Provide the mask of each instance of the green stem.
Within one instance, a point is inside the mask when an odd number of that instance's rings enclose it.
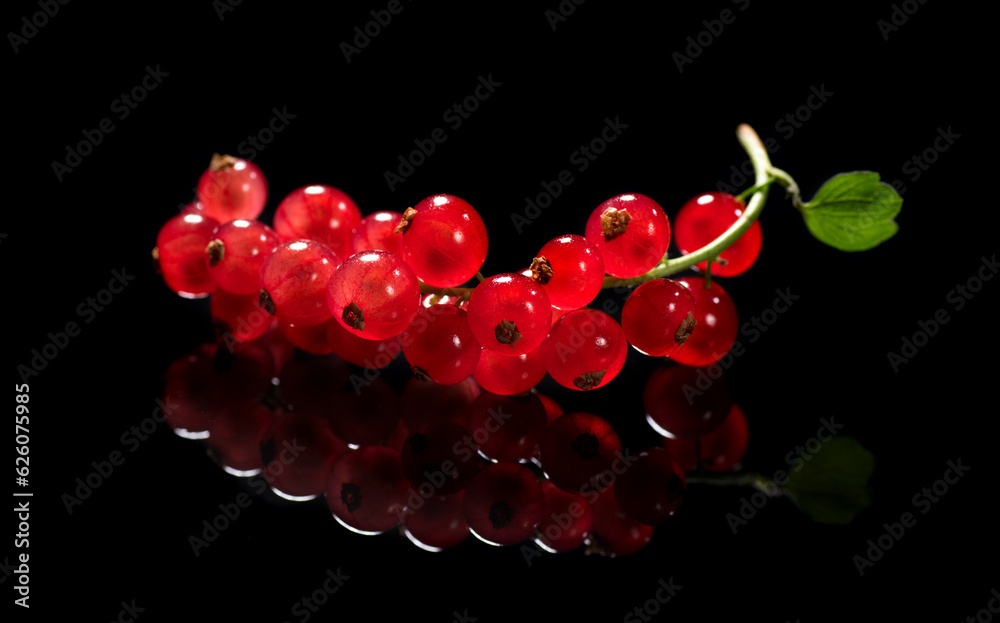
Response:
[[[770,497],[779,497],[787,494],[770,479],[759,473],[749,473],[733,474],[705,472],[699,473],[690,473],[686,478],[686,484],[706,484],[718,486],[743,486],[752,487],[764,493]]]
[[[699,250],[677,258],[665,259],[648,272],[636,277],[626,279],[607,276],[604,281],[603,288],[637,285],[653,279],[662,278],[680,272],[707,260],[715,258],[744,234],[758,217],[766,201],[770,182],[776,179],[780,182],[781,178],[771,175],[772,167],[767,151],[756,132],[748,124],[741,124],[737,130],[737,138],[749,156],[754,168],[755,180],[754,191],[743,213],[730,228],[715,240]]]

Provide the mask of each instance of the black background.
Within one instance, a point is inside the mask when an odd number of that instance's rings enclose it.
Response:
[[[976,32],[991,19],[952,2],[906,3],[913,15],[886,39],[877,24],[895,11],[889,1],[850,6],[719,2],[663,8],[589,0],[553,29],[544,12],[560,6],[555,0],[531,6],[410,3],[348,63],[340,48],[387,3],[347,3],[320,15],[307,3],[243,3],[220,16],[210,2],[181,7],[70,3],[16,50],[5,51],[7,187],[14,193],[0,220],[11,364],[22,365],[70,320],[83,328],[31,383],[31,613],[12,607],[18,616],[58,613],[114,621],[124,600],[145,609],[137,620],[298,620],[291,607],[320,586],[328,569],[340,569],[351,578],[315,616],[319,620],[453,620],[455,611],[483,621],[572,620],[616,621],[654,596],[660,578],[684,587],[654,620],[717,620],[750,614],[772,621],[842,620],[846,617],[904,619],[934,612],[957,621],[985,607],[998,581],[978,569],[997,560],[993,439],[997,283],[991,281],[958,312],[946,297],[997,252],[989,126],[973,115],[987,97],[986,36]],[[784,455],[816,433],[822,418],[833,418],[875,454],[874,504],[846,528],[813,524],[785,500],[772,500],[734,536],[725,520],[749,490],[691,487],[684,508],[637,555],[612,560],[569,554],[525,562],[518,548],[495,549],[472,540],[445,554],[423,553],[396,534],[362,538],[337,526],[323,504],[275,505],[258,500],[196,558],[187,541],[243,489],[193,442],[178,438],[164,425],[133,453],[121,444],[122,433],[153,413],[168,363],[211,335],[207,301],[180,300],[152,272],[148,255],[159,227],[187,201],[212,152],[232,152],[269,122],[276,107],[295,116],[255,158],[270,182],[266,221],[283,195],[304,184],[327,183],[347,191],[365,212],[406,207],[435,192],[456,193],[478,208],[491,235],[485,275],[522,268],[542,244],[559,233],[580,233],[591,209],[622,191],[649,194],[672,216],[686,199],[714,187],[746,159],[733,132],[744,121],[779,144],[772,161],[795,176],[807,197],[836,172],[868,168],[905,185],[899,235],[873,251],[849,255],[814,241],[789,203],[774,191],[762,218],[765,247],[752,271],[724,282],[745,320],[771,306],[778,288],[801,297],[733,366],[728,377],[752,429],[745,467],[768,474],[785,466]],[[583,396],[545,384],[567,410],[586,409],[612,417],[635,448],[654,442],[642,419],[640,389],[653,364],[633,353],[623,374],[609,386]],[[930,485],[957,459],[972,468],[862,578],[852,561]],[[509,218],[564,169],[573,169],[573,183],[520,235]],[[951,320],[896,374],[886,356],[943,307]],[[60,499],[115,449],[126,461],[70,515]],[[392,191],[383,174],[440,126],[449,138]],[[51,166],[107,116],[115,128],[60,182]],[[90,323],[82,323],[76,308],[122,269],[136,278]],[[608,117],[628,126],[584,172],[576,171],[569,154],[599,135]],[[459,128],[448,127],[441,115],[489,76],[501,84]],[[672,58],[726,8],[736,17],[682,72]],[[111,103],[140,83],[149,66],[167,75],[124,120]],[[950,127],[959,137],[917,180],[905,165]],[[777,122],[807,103],[813,86],[833,93],[790,137]],[[9,4],[4,29],[19,32],[37,3]],[[0,577],[4,603],[12,603],[14,578]],[[4,556],[18,554],[8,532]]]

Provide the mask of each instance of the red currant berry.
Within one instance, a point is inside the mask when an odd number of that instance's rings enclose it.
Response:
[[[214,154],[208,169],[201,175],[196,188],[198,200],[202,205],[206,216],[210,217],[222,223],[238,219],[252,220],[257,218],[263,210],[267,197],[267,184],[262,172],[253,162],[234,156]]]
[[[682,468],[687,471],[692,471],[700,467],[709,471],[732,471],[738,469],[745,453],[748,443],[748,426],[745,414],[735,402],[724,422],[717,428],[698,439],[686,438],[688,439],[663,437],[663,445],[674,457]],[[700,448],[700,455],[696,452]]]
[[[434,495],[449,495],[464,490],[483,467],[483,460],[476,454],[478,449],[469,432],[465,427],[450,421],[441,421],[411,434],[404,442],[401,452],[402,469],[412,488],[425,498]]]
[[[542,285],[549,297],[552,306],[561,309],[579,309],[592,302],[602,289],[605,272],[604,261],[596,245],[580,235],[571,235],[559,236],[545,244],[534,258],[531,268],[531,276]]]
[[[542,287],[529,277],[515,273],[503,273],[487,278],[476,287],[470,296],[468,308],[468,320],[474,336],[485,349],[510,356],[520,355],[534,350],[545,340],[551,325],[551,306],[547,295]]]
[[[392,211],[378,211],[364,217],[354,231],[352,237],[352,253],[370,250],[382,250],[401,255],[400,247],[401,239],[401,234],[393,233],[403,216],[401,213]]]
[[[630,555],[642,550],[650,542],[655,531],[655,526],[641,523],[624,512],[616,499],[615,486],[610,486],[597,495],[593,505],[592,542],[588,550],[611,557]]]
[[[341,260],[335,253],[320,243],[308,240],[299,240],[282,243],[261,265],[260,284],[260,306],[281,320],[303,326],[316,326],[333,316],[327,301],[327,286]]]
[[[299,350],[315,355],[329,355],[333,353],[333,348],[329,341],[329,324],[335,321],[331,318],[317,325],[307,326],[283,321],[279,321],[279,327],[284,337]]]
[[[490,464],[475,477],[466,490],[463,499],[463,514],[473,534],[485,542],[495,545],[511,545],[525,541],[531,537],[542,520],[543,495],[541,486],[531,469],[517,463],[502,462]]]
[[[608,274],[619,278],[630,278],[643,274],[658,264],[665,254],[670,243],[671,229],[667,216],[655,201],[644,195],[634,193],[615,196],[599,205],[589,217],[585,231],[586,238],[597,247],[603,259]]]
[[[572,551],[582,545],[591,532],[593,517],[593,509],[582,494],[564,491],[547,480],[541,483],[544,497],[543,516],[535,542],[545,550],[555,553]]]
[[[210,312],[217,339],[227,343],[231,341],[248,342],[263,336],[271,326],[271,318],[258,307],[259,295],[255,293],[243,295],[233,294],[218,288],[211,296],[210,305]]]
[[[337,407],[339,398],[339,391],[348,380],[350,373],[347,365],[337,357],[314,357],[297,352],[293,359],[282,366],[278,379],[282,400],[292,411],[306,411],[319,415],[327,416],[333,413]]]
[[[416,496],[411,492],[403,525],[404,533],[410,541],[422,549],[434,552],[438,552],[455,546],[466,540],[470,533],[462,511],[463,492],[447,496],[434,496],[427,498]]]
[[[484,392],[470,406],[468,418],[468,429],[483,455],[495,461],[517,461],[530,458],[536,451],[545,431],[546,419],[544,407],[539,399],[532,394],[523,394],[511,396],[503,396]]]
[[[620,372],[626,360],[628,345],[624,331],[614,319],[603,311],[586,308],[570,312],[561,318],[552,329],[545,343],[546,355],[546,368],[550,376],[562,386],[577,390],[585,391],[604,386]]]
[[[619,476],[614,485],[615,496],[622,510],[641,523],[652,525],[662,522],[674,514],[683,501],[686,486],[684,472],[666,449],[660,448],[652,448],[638,454],[631,465]]]
[[[168,220],[159,231],[154,252],[158,267],[168,287],[174,292],[185,298],[201,298],[210,294],[215,290],[216,285],[209,272],[205,257],[205,249],[212,237],[212,233],[218,225],[218,221],[202,214],[188,213],[175,216]]]
[[[599,481],[599,476],[610,469],[614,461],[620,458],[622,446],[618,435],[609,422],[594,414],[582,412],[572,412],[559,417],[549,425],[542,439],[540,456],[542,468],[553,483],[566,491],[580,491],[585,485],[598,490],[608,485]]]
[[[675,281],[667,279],[655,279],[641,284],[630,294],[623,307],[621,317],[622,327],[630,344],[641,353],[655,357],[667,356],[683,345],[696,328],[695,314],[696,308],[694,297],[688,288]]]
[[[234,294],[259,294],[260,284],[260,268],[267,256],[274,252],[279,243],[277,234],[263,223],[241,219],[225,223],[216,228],[205,250],[208,261],[208,272],[219,287]]]
[[[674,220],[674,237],[681,254],[688,254],[708,245],[728,230],[744,212],[746,206],[732,195],[720,192],[708,192],[693,198],[683,205]],[[760,223],[756,220],[741,237],[719,255],[720,261],[712,265],[712,275],[722,277],[736,276],[748,270],[754,263],[759,255],[762,245],[762,236]],[[706,261],[696,265],[700,271],[706,270]]]
[[[260,445],[275,419],[274,412],[258,400],[254,399],[227,403],[220,408],[208,428],[210,449],[226,472],[239,476],[252,476],[260,473],[263,466],[261,458]]]
[[[328,343],[333,352],[344,360],[364,368],[373,369],[380,369],[386,367],[398,356],[402,349],[397,335],[383,340],[372,340],[359,337],[345,327],[336,318],[332,318],[326,323]]]
[[[494,394],[509,395],[526,392],[542,381],[546,373],[544,343],[533,350],[516,356],[509,356],[501,352],[483,349],[474,376],[477,383],[485,390]]]
[[[415,374],[442,385],[449,385],[459,383],[473,374],[479,361],[482,348],[471,332],[465,311],[452,305],[435,305],[428,308],[420,308],[414,320],[399,339],[404,346],[403,353]]]
[[[672,437],[693,438],[707,434],[721,425],[732,407],[732,400],[724,374],[718,366],[706,368],[694,368],[686,366],[665,366],[659,368],[650,375],[643,392],[643,400],[647,421],[653,429],[662,435]],[[718,367],[718,374],[708,375]]]
[[[355,446],[381,444],[395,432],[400,415],[399,397],[391,386],[381,378],[370,380],[352,375],[350,384],[340,389],[325,413],[332,431],[341,439],[347,443]]]
[[[323,493],[328,475],[335,459],[347,449],[346,445],[334,435],[324,418],[302,411],[294,411],[286,414],[276,420],[260,446],[264,477],[275,493],[284,498],[299,502],[312,499]]]
[[[468,378],[459,383],[451,385],[441,385],[420,380],[416,377],[411,377],[404,387],[402,394],[402,419],[411,431],[417,431],[440,422],[450,421],[466,427],[468,420],[468,409],[483,391],[472,378]]]
[[[488,240],[485,224],[476,210],[464,200],[453,195],[439,194],[424,199],[406,211],[396,230],[402,233],[401,247],[402,257],[422,281],[433,286],[444,287],[458,286],[471,279],[482,266],[487,254]]]
[[[338,322],[354,335],[370,340],[383,340],[400,334],[413,320],[417,314],[420,298],[419,283],[411,268],[397,256],[389,252],[376,250],[357,253],[346,259],[334,273],[328,284],[327,297],[329,309]]]
[[[409,486],[402,472],[399,452],[384,446],[365,446],[356,450],[345,452],[334,462],[325,488],[327,504],[337,521],[354,532],[371,535],[380,533],[398,526],[403,518]]]
[[[684,277],[676,281],[688,288],[695,299],[695,315],[696,327],[682,347],[677,349],[670,354],[670,359],[687,366],[706,366],[718,361],[729,352],[735,342],[738,330],[738,318],[736,308],[730,296],[718,283],[713,281],[710,288],[706,288],[705,279],[700,277]]]
[[[345,257],[351,254],[353,231],[361,222],[361,213],[354,201],[342,191],[334,187],[322,185],[313,185],[298,188],[285,197],[279,205],[274,216],[274,229],[283,241],[306,239],[318,242],[326,246],[341,257]]]

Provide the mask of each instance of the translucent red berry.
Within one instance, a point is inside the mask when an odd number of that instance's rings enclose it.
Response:
[[[402,233],[401,248],[402,257],[413,269],[421,281],[434,286],[443,287],[459,286],[473,277],[485,261],[488,248],[488,239],[485,224],[476,210],[467,201],[452,195],[440,194],[427,197],[405,212],[398,229]]]
[[[707,366],[719,360],[728,353],[735,343],[738,330],[738,317],[736,307],[728,293],[714,280],[710,287],[706,287],[705,279],[700,277],[685,277],[677,280],[688,289],[695,298],[695,315],[696,327],[682,347],[677,349],[670,354],[671,359],[682,364],[692,366]]]
[[[729,194],[720,192],[709,192],[697,196],[685,203],[677,214],[674,221],[674,238],[677,246],[682,254],[689,254],[711,243],[729,229],[743,213],[746,207],[735,197]],[[723,277],[735,276],[743,273],[753,265],[759,255],[762,245],[762,236],[760,223],[756,220],[741,237],[718,256],[721,261],[712,264],[712,275]],[[706,270],[706,261],[696,265],[700,271]]]
[[[616,499],[615,486],[610,486],[599,494],[588,496],[588,500],[593,499],[592,541],[589,550],[606,556],[615,557],[635,554],[647,546],[656,530],[655,526],[642,523],[628,515],[621,507]]]
[[[412,269],[396,255],[388,252],[375,250],[356,253],[345,260],[329,280],[327,292],[328,307],[336,320],[353,335],[372,340],[382,340],[398,335],[409,326],[417,314],[420,298],[419,283]]]
[[[530,278],[518,273],[502,273],[488,278],[479,284],[471,294],[468,307],[468,320],[474,336],[485,349],[510,356],[516,356],[533,350],[544,341],[549,331],[551,319],[551,306],[547,295],[541,285]]]
[[[558,237],[545,244],[536,255],[530,268],[533,278],[543,285],[552,306],[561,309],[577,309],[588,305],[601,291],[605,274],[604,261],[596,245],[582,236],[571,234]]]
[[[402,522],[409,486],[402,472],[399,452],[388,447],[372,445],[345,452],[334,462],[325,488],[327,503],[334,516],[342,525],[362,534],[377,534],[393,528]]]
[[[542,381],[546,374],[545,351],[544,344],[532,350],[512,357],[499,351],[483,349],[473,377],[484,390],[496,394],[508,395],[526,392]]]
[[[696,306],[694,297],[688,288],[678,282],[667,279],[654,279],[638,286],[629,296],[622,309],[621,324],[629,343],[638,351],[649,356],[659,357],[669,355],[682,346],[697,328],[695,317]]]
[[[176,293],[185,298],[200,298],[211,294],[217,286],[209,273],[205,255],[205,249],[212,237],[212,233],[219,224],[216,220],[206,215],[195,213],[175,215],[165,223],[158,233],[154,254],[159,269],[168,287]]]
[[[265,479],[277,495],[297,501],[312,499],[323,493],[331,466],[339,454],[346,450],[346,445],[334,435],[324,418],[302,411],[294,411],[286,414],[276,420],[260,445]]]
[[[485,542],[496,545],[511,545],[527,540],[532,536],[542,520],[543,495],[541,486],[531,469],[517,463],[502,462],[490,464],[475,477],[465,491],[462,504],[464,516],[473,534]]]
[[[239,219],[222,224],[216,228],[205,250],[207,258],[209,274],[219,287],[233,294],[258,294],[260,287],[260,268],[266,258],[277,248],[279,241],[276,233],[261,222]]]
[[[692,438],[704,435],[719,427],[728,415],[733,403],[726,379],[720,367],[696,368],[685,366],[663,366],[654,371],[647,380],[643,393],[643,400],[647,421],[661,435],[673,437]]]
[[[468,323],[466,311],[452,305],[436,305],[426,308],[420,308],[414,319],[399,338],[403,348],[403,352],[415,375],[421,375],[438,384],[447,385],[459,383],[473,374],[479,361],[482,348],[473,335]]]
[[[543,469],[553,483],[568,491],[580,491],[585,488],[596,491],[609,484],[602,481],[601,474],[610,471],[612,464],[620,458],[622,447],[617,433],[608,421],[594,414],[583,412],[571,412],[559,417],[549,425],[542,439],[540,457]]]
[[[468,429],[483,455],[495,461],[517,461],[529,458],[535,454],[546,428],[546,418],[544,406],[538,398],[530,393],[510,396],[503,396],[484,392],[470,405],[468,419]]]
[[[633,460],[633,463],[619,476],[614,485],[615,496],[622,510],[633,518],[642,523],[653,525],[666,520],[676,512],[683,502],[686,486],[685,473],[665,448],[652,448],[639,453]]]
[[[663,438],[663,445],[673,456],[684,470],[691,471],[700,468],[710,471],[732,471],[739,468],[747,447],[749,434],[746,416],[740,407],[734,403],[728,415],[719,427],[699,438]]]
[[[614,319],[603,311],[588,308],[573,311],[566,314],[553,326],[545,343],[546,355],[546,368],[550,376],[562,386],[585,392],[606,385],[620,372],[626,360],[628,345],[624,331]]]
[[[323,244],[309,240],[299,240],[281,243],[262,265],[260,279],[260,306],[281,320],[303,326],[319,325],[332,316],[327,300],[327,286],[340,261],[337,255]]]
[[[385,250],[400,255],[401,233],[393,233],[403,216],[401,213],[392,211],[378,211],[364,217],[355,228],[352,237],[352,253],[369,250]]]
[[[232,341],[246,342],[254,340],[265,334],[271,326],[271,317],[259,308],[259,294],[233,294],[218,288],[212,295],[210,303],[210,311],[217,338],[228,344]]]
[[[535,542],[544,549],[551,552],[568,552],[580,547],[591,533],[593,518],[593,509],[584,496],[578,492],[567,492],[554,485],[551,481],[546,480],[541,483],[544,497],[543,515]]]
[[[201,176],[197,185],[197,196],[206,216],[210,217],[221,223],[239,219],[254,220],[262,213],[267,197],[267,183],[260,169],[251,161],[227,155],[214,154],[208,168]]]
[[[361,213],[354,201],[344,192],[331,186],[321,185],[312,185],[298,188],[285,197],[279,205],[274,215],[274,229],[283,241],[306,239],[321,243],[343,258],[349,256],[352,252],[353,231],[361,222]]]
[[[667,216],[659,205],[649,197],[636,193],[616,195],[599,205],[591,214],[587,222],[585,232],[586,238],[597,247],[604,261],[606,271],[610,275],[623,278],[635,277],[653,268],[664,256],[670,243],[671,229]]]
[[[462,511],[463,491],[453,495],[424,498],[411,492],[407,502],[406,516],[403,523],[404,533],[409,540],[421,548],[430,551],[440,551],[457,545],[466,540],[470,533]]]

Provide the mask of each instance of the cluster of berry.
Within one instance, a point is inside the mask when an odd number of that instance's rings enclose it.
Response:
[[[662,208],[648,196],[624,193],[602,203],[592,212],[583,235],[564,234],[546,243],[523,271],[481,277],[489,243],[482,218],[468,202],[451,195],[433,195],[400,213],[383,211],[364,216],[347,194],[327,185],[306,186],[293,191],[277,207],[272,228],[258,220],[268,196],[264,174],[250,161],[217,155],[197,183],[198,201],[167,222],[159,232],[154,257],[169,288],[185,298],[211,297],[211,311],[220,339],[177,361],[168,373],[167,396],[183,405],[168,417],[179,434],[208,439],[224,466],[239,474],[262,472],[276,493],[295,500],[324,495],[337,521],[361,533],[379,533],[400,525],[415,542],[431,548],[448,548],[472,533],[491,544],[514,544],[533,538],[548,551],[569,551],[586,542],[615,556],[639,550],[649,539],[655,525],[671,516],[683,501],[686,469],[732,470],[742,457],[747,438],[746,419],[719,381],[693,399],[683,394],[701,368],[719,360],[734,343],[738,326],[734,302],[711,276],[736,276],[751,267],[761,249],[760,225],[755,221],[743,236],[697,269],[706,274],[674,280],[650,277],[671,243],[671,224]],[[590,413],[565,413],[553,400],[532,390],[547,374],[562,386],[586,392],[608,384],[623,369],[629,345],[648,356],[667,357],[682,365],[659,369],[647,382],[644,398],[648,422],[665,437],[664,446],[629,455],[609,421]],[[736,197],[713,191],[686,202],[673,221],[674,241],[684,255],[708,245],[730,229],[746,208]],[[348,363],[370,370],[387,366],[401,352],[415,374],[401,397],[378,376],[347,374]],[[622,307],[620,323],[604,311],[588,307],[604,287],[639,282]],[[290,348],[329,357],[305,362],[292,357]]]

